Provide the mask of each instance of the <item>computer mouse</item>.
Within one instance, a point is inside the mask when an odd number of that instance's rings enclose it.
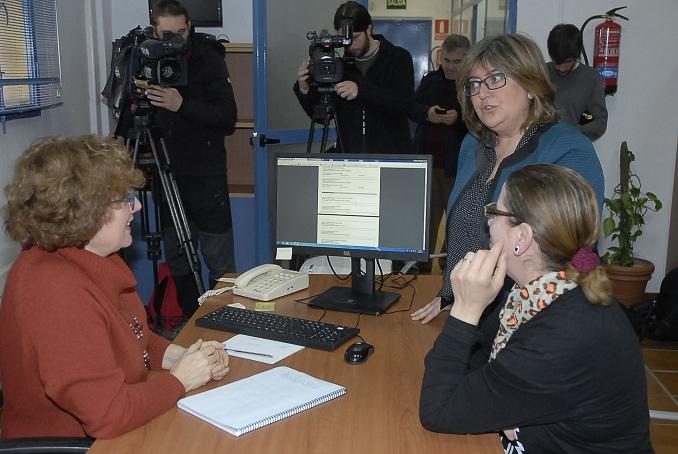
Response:
[[[354,365],[361,364],[367,360],[368,356],[372,354],[374,350],[374,346],[367,343],[361,342],[350,344],[350,346],[346,349],[344,356],[345,361],[349,364]]]

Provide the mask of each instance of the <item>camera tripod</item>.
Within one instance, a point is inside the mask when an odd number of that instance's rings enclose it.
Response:
[[[307,153],[311,153],[312,145],[315,134],[315,122],[321,120],[323,125],[320,153],[324,153],[326,149],[330,121],[334,119],[337,135],[337,141],[341,150],[344,151],[342,145],[340,129],[335,106],[332,97],[334,90],[333,86],[320,85],[317,89],[321,96],[319,103],[315,105],[311,121],[307,143]]]
[[[133,161],[138,168],[147,169],[151,175],[151,185],[150,189],[146,187],[139,189],[139,197],[144,207],[149,207],[148,201],[149,191],[160,196],[161,192],[165,196],[169,213],[181,247],[185,254],[196,283],[200,295],[206,291],[202,281],[200,262],[191,234],[190,229],[183,205],[172,169],[168,152],[164,140],[145,117],[135,117],[135,128],[129,131],[130,135],[134,135],[133,139],[128,136],[127,145],[129,150],[131,140],[133,140]],[[160,295],[158,277],[158,261],[161,256],[160,241],[162,240],[159,203],[155,203],[154,216],[154,230],[151,230],[149,213],[145,210],[141,211],[142,234],[147,244],[147,258],[153,262],[153,279],[156,298],[162,300]],[[140,145],[149,146],[151,154],[142,158],[139,152]],[[160,201],[160,197],[156,197],[156,202]]]

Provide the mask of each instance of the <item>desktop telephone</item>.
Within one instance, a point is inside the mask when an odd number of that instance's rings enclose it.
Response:
[[[309,274],[284,269],[277,265],[273,264],[265,264],[254,268],[244,273],[234,280],[234,286],[232,290],[234,294],[261,301],[269,301],[304,289],[309,286]]]

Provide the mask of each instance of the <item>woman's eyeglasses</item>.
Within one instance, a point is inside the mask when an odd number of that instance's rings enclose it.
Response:
[[[507,80],[510,76],[504,73],[497,72],[491,74],[483,79],[479,79],[467,80],[464,85],[463,89],[465,96],[470,97],[476,95],[480,92],[481,85],[485,85],[490,90],[495,90],[503,87],[507,84]]]
[[[130,211],[130,212],[134,212],[134,210],[136,203],[137,198],[135,192],[132,190],[130,190],[127,196],[123,198],[114,200],[112,203],[126,203]]]
[[[485,204],[484,209],[484,214],[487,219],[491,219],[497,216],[512,217],[516,219],[520,219],[513,213],[497,209],[497,203],[495,202]]]

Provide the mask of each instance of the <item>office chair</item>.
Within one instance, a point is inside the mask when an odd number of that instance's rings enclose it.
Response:
[[[29,438],[7,439],[0,439],[0,454],[83,454],[87,452],[95,440],[91,438],[58,438]]]
[[[86,453],[94,441],[92,438],[72,438],[61,437],[57,438],[31,438],[9,439],[0,439],[0,454],[79,454]],[[2,390],[0,387],[0,411],[2,410],[3,404],[3,397]]]

